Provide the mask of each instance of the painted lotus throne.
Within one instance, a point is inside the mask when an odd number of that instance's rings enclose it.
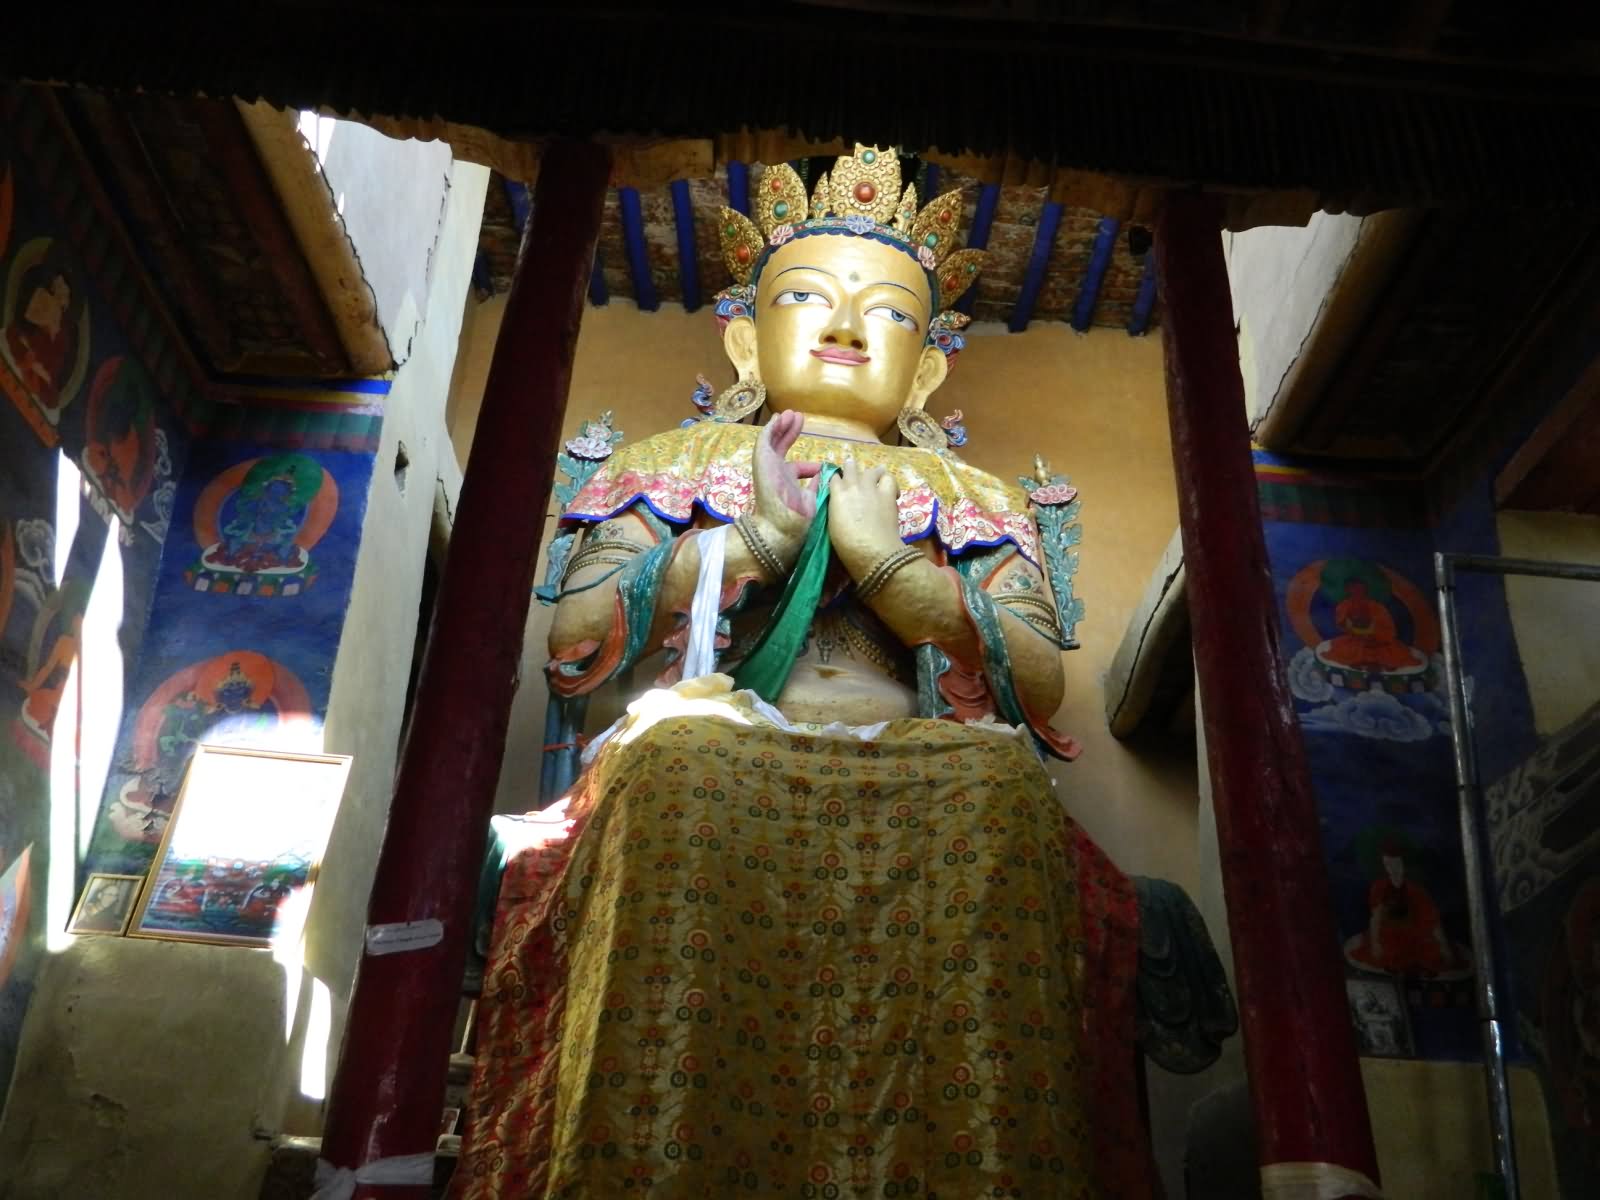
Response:
[[[919,207],[894,151],[859,145],[807,188],[790,166],[769,167],[757,184],[754,219],[723,209],[722,251],[734,281],[715,311],[738,381],[715,398],[702,386],[699,419],[626,447],[608,417],[588,424],[562,455],[564,516],[540,598],[552,604],[550,692],[541,812],[497,822],[488,880],[477,1064],[454,1197],[782,1194],[801,1196],[1144,1196],[1154,1185],[1137,1090],[1140,1049],[1174,1070],[1206,1066],[1234,1025],[1233,1006],[1197,914],[1178,888],[1122,875],[1063,812],[1041,759],[1075,757],[1077,744],[1048,725],[1064,694],[1060,652],[1074,645],[1077,498],[1043,463],[1015,486],[962,463],[926,405],[963,346],[964,319],[947,308],[975,282],[983,254],[956,248],[960,192]],[[578,754],[586,697],[654,657],[655,684]]]

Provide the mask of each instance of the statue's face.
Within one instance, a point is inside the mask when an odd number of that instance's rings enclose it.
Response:
[[[902,408],[915,399],[918,403],[943,380],[944,364],[941,352],[925,343],[932,308],[926,273],[907,253],[866,237],[818,235],[790,241],[772,254],[760,276],[755,315],[756,371],[768,390],[768,405],[774,412],[790,410],[862,421],[880,432],[889,428]]]

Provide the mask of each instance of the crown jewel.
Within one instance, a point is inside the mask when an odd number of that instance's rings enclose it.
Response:
[[[721,211],[720,240],[725,264],[738,284],[747,284],[756,276],[764,253],[803,232],[834,232],[876,236],[912,254],[935,279],[938,309],[948,307],[975,281],[985,256],[983,250],[955,250],[962,208],[961,191],[949,191],[918,211],[914,183],[901,190],[900,163],[895,150],[857,144],[852,155],[839,157],[831,170],[818,177],[808,202],[803,181],[790,165],[779,164],[766,168],[757,185],[753,202],[755,221],[726,206]]]

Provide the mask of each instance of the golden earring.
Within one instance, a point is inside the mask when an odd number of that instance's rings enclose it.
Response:
[[[760,409],[767,401],[767,389],[759,379],[741,379],[717,396],[712,409],[713,420],[729,423],[737,422]]]
[[[901,410],[897,417],[897,426],[903,438],[909,443],[920,448],[947,455],[949,451],[949,440],[946,432],[938,422],[921,408],[907,406]]]

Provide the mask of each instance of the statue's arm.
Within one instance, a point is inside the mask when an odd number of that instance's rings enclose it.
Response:
[[[899,567],[880,588],[873,589],[865,602],[906,646],[933,643],[954,662],[979,671],[986,658],[980,621],[975,620],[964,594],[965,583],[957,571],[922,557]],[[904,549],[899,533],[895,481],[881,468],[861,469],[847,462],[831,487],[829,530],[833,548],[852,578],[859,584],[891,556]],[[1031,723],[1045,724],[1061,702],[1064,686],[1059,646],[1017,615],[1013,607],[999,606],[999,630],[1010,665],[1011,684]],[[1038,571],[1016,554],[1017,567],[994,570],[984,583],[991,587],[1009,586],[1011,574],[1019,570],[1030,583],[1037,581],[1042,597],[1050,595]]]
[[[621,668],[653,652],[688,613],[700,572],[699,530],[672,535],[664,546],[656,532],[663,524],[650,520],[642,502],[590,530],[575,549],[559,595],[549,640],[551,686],[563,695],[589,691]],[[749,583],[770,584],[787,577],[797,558],[816,504],[810,481],[819,469],[818,464],[790,462],[785,458],[803,424],[798,413],[783,413],[762,429],[753,457],[754,505],[739,528],[725,534],[721,607],[726,607]]]
[[[962,596],[961,580],[953,568],[942,568],[926,558],[901,569],[867,602],[881,619],[907,646],[931,642],[956,661],[971,664],[985,661],[979,633]],[[1008,601],[1007,588],[1019,588],[1020,579],[1027,579],[1047,604],[1052,603],[1040,572],[1014,552],[982,587],[998,602],[1000,632],[1010,664],[1013,686],[1025,710],[1045,722],[1057,710],[1065,693],[1060,648],[1038,625],[1020,615],[1024,606]],[[862,562],[850,573],[871,571],[872,563]]]
[[[1057,710],[1064,696],[1064,676],[1061,655],[1061,628],[1055,602],[1043,573],[1014,547],[981,584],[982,589],[995,599],[1001,614],[1001,625],[1017,688],[1028,710],[1047,718]]]
[[[618,589],[634,556],[656,549],[660,540],[642,512],[642,502],[587,530],[572,555],[570,567],[562,583],[549,636],[551,657],[562,660],[591,649],[624,632],[617,628]],[[698,529],[668,536],[675,542],[658,589],[647,644],[658,647],[681,613],[687,613],[699,575]],[[744,538],[731,529],[725,539],[723,579],[724,589],[748,582],[771,583],[777,580],[758,562]],[[755,517],[757,532],[785,566],[792,565],[799,541],[762,525]]]
[[[560,588],[549,635],[549,649],[554,658],[563,658],[585,644],[603,642],[611,631],[622,569],[636,556],[657,546],[659,539],[641,512],[642,502],[596,525],[587,527],[572,554]]]

